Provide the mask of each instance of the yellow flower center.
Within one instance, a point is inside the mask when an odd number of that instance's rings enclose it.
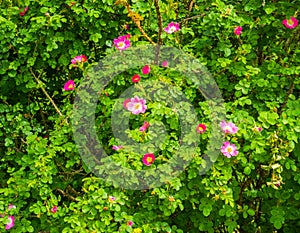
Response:
[[[199,131],[203,131],[203,129],[200,125],[198,128]]]
[[[290,18],[289,20],[287,20],[288,25],[292,26],[294,23]]]
[[[119,42],[118,45],[118,47],[123,48],[125,45],[125,43],[123,42]]]
[[[134,108],[136,109],[136,110],[140,108],[142,106],[140,104],[136,104]]]
[[[228,153],[231,153],[233,151],[231,147],[228,147],[227,150]]]
[[[230,131],[231,128],[228,126],[226,126],[225,129],[226,130]]]
[[[153,160],[152,157],[147,157],[146,159],[147,163],[152,163]]]
[[[73,84],[71,84],[67,87],[70,89],[73,89],[74,85],[73,87]]]
[[[176,29],[176,27],[172,26],[173,27],[169,27],[171,28],[169,29],[171,33],[175,31]]]

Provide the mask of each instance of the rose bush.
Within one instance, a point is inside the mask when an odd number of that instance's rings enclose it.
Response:
[[[0,25],[1,34],[0,87],[0,232],[191,232],[297,232],[300,225],[299,199],[300,195],[299,155],[300,111],[299,44],[300,32],[297,0],[271,1],[240,0],[184,1],[69,0],[39,1],[35,0],[15,1],[3,0],[1,4]],[[211,111],[208,102],[190,79],[170,68],[173,58],[166,58],[161,66],[146,63],[135,69],[129,69],[116,76],[99,94],[95,120],[99,140],[109,155],[122,166],[138,170],[145,170],[167,163],[181,146],[180,121],[176,112],[168,106],[169,96],[163,89],[157,94],[164,102],[144,102],[143,96],[132,96],[121,108],[127,109],[130,128],[127,133],[135,141],[143,143],[160,136],[154,129],[157,122],[162,122],[166,133],[165,140],[158,143],[159,150],[141,154],[128,151],[130,146],[121,144],[113,135],[111,117],[113,107],[124,90],[133,85],[137,88],[145,81],[159,80],[180,90],[192,104],[200,122],[193,122],[194,117],[187,115],[185,121],[195,124],[186,140],[194,143],[195,135],[201,139],[191,163],[180,175],[171,180],[164,180],[165,185],[145,190],[128,190],[116,187],[97,177],[81,159],[73,139],[72,120],[74,98],[88,69],[103,58],[117,52],[122,56],[130,47],[147,45],[158,44],[175,47],[199,60],[210,72],[218,84],[225,102],[226,119],[220,119],[225,143],[219,147],[219,157],[205,174],[200,174],[206,147],[212,133]],[[188,111],[188,106],[182,103],[181,111]],[[151,93],[151,88],[144,90]]]

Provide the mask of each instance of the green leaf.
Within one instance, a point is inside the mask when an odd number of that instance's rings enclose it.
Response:
[[[250,216],[254,216],[255,215],[255,211],[252,209],[248,209],[247,212]]]

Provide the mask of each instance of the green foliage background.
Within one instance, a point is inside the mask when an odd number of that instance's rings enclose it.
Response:
[[[121,190],[105,183],[90,173],[82,162],[73,140],[71,119],[73,99],[77,91],[63,92],[63,84],[71,78],[78,85],[83,76],[83,71],[69,67],[72,57],[85,53],[90,65],[116,50],[111,41],[121,35],[130,34],[132,47],[150,43],[143,35],[130,16],[126,7],[111,0],[46,1],[27,0],[23,1],[1,0],[0,16],[0,212],[15,216],[15,225],[10,232],[206,232],[297,232],[300,226],[300,177],[299,173],[300,145],[298,141],[300,130],[300,91],[300,46],[300,27],[290,30],[282,25],[281,20],[299,14],[298,1],[242,0],[181,1],[163,0],[158,2],[164,28],[172,21],[181,23],[181,30],[173,34],[161,33],[162,44],[176,47],[196,57],[211,72],[221,91],[226,104],[227,119],[237,124],[239,128],[238,134],[228,138],[238,146],[239,156],[228,159],[221,154],[211,170],[201,177],[198,172],[209,131],[201,136],[203,144],[199,145],[199,152],[188,168],[180,175],[159,188],[140,191]],[[106,149],[112,153],[111,146],[115,144],[110,131],[110,118],[111,108],[122,91],[131,84],[131,76],[141,70],[135,69],[118,76],[103,92],[99,99],[97,122],[102,133],[99,139],[106,144]],[[198,90],[185,78],[165,69],[153,68],[154,74],[149,75],[149,79],[161,78],[181,89],[193,104],[202,121],[209,126],[210,120],[208,106]],[[158,39],[158,18],[154,2],[133,0],[128,2],[131,11],[142,17],[140,24],[147,35],[156,43]],[[152,107],[154,120],[162,120],[172,133],[164,148],[162,156],[168,160],[178,146],[178,124],[170,119],[171,113],[158,105]],[[238,25],[244,27],[241,36],[234,35],[233,30]],[[144,119],[131,119],[133,128],[140,126]],[[0,231],[5,232],[6,217],[0,219]],[[139,158],[130,165],[141,170],[142,164]],[[252,130],[255,125],[263,127],[261,134]],[[57,204],[58,208],[57,214],[51,213],[50,209]],[[30,7],[23,17],[18,14],[26,7]],[[9,203],[14,204],[17,208],[6,211]],[[109,196],[117,197],[113,204],[108,201]],[[132,227],[126,226],[129,219],[134,222]],[[122,160],[116,152],[113,159]],[[56,110],[50,100],[55,101]],[[125,30],[126,23],[131,27]],[[140,138],[137,131],[135,137]]]

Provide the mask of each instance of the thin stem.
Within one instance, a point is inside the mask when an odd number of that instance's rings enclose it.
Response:
[[[162,40],[161,36],[162,32],[162,17],[160,11],[158,1],[160,0],[154,0],[154,4],[156,9],[156,12],[158,20],[158,44],[160,45],[162,44]]]
[[[150,43],[154,45],[155,43],[145,32],[141,26],[140,24],[140,20],[137,20],[134,16],[135,14],[130,10],[130,6],[127,1],[125,6],[127,10],[129,13],[129,15],[133,21],[137,26],[140,31],[143,35]]]
[[[287,93],[286,94],[285,99],[283,103],[280,108],[279,112],[278,113],[279,116],[282,114],[283,110],[286,106],[289,98],[289,95],[293,93],[294,87],[294,76],[291,81],[289,89]]]
[[[193,16],[191,17],[186,18],[181,20],[180,23],[182,23],[182,22],[197,18],[205,16],[205,13],[201,13],[203,14]]]
[[[73,201],[77,201],[76,198],[70,195],[62,190],[58,188],[56,190],[64,196]]]
[[[46,96],[50,101],[59,115],[62,116],[63,116],[62,114],[53,100],[47,92],[42,85],[40,85],[40,87]],[[44,82],[40,81],[39,77],[41,76],[42,72],[41,73],[38,78],[37,76],[36,78],[36,76],[32,70],[32,68],[30,68],[30,71],[33,76],[39,85],[40,84],[44,84],[42,83]]]

